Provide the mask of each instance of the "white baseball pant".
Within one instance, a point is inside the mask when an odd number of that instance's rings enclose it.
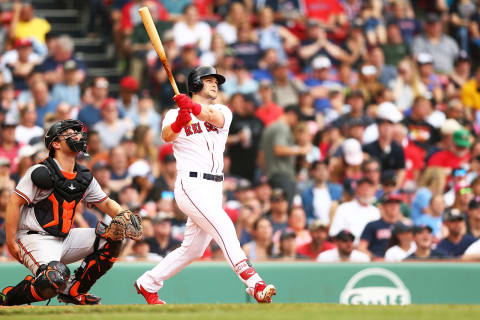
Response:
[[[241,248],[233,223],[222,207],[222,183],[198,178],[179,176],[176,181],[174,193],[176,201],[179,207],[188,217],[183,241],[181,246],[167,255],[161,262],[138,278],[137,283],[150,292],[156,292],[163,287],[163,281],[172,277],[193,261],[203,256],[205,250],[213,238],[222,250],[227,261],[233,269],[238,263],[247,259],[245,254]]]

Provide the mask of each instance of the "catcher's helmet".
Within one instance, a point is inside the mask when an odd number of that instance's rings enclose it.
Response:
[[[48,130],[45,134],[44,139],[45,145],[48,150],[50,150],[50,155],[53,156],[53,149],[51,149],[52,143],[58,139],[67,129],[71,129],[82,134],[81,139],[77,141],[69,137],[65,140],[67,144],[72,151],[81,152],[79,151],[86,153],[87,145],[87,131],[86,127],[82,121],[76,120],[62,120],[54,123]]]
[[[215,68],[207,65],[208,66],[201,66],[197,67],[193,70],[192,70],[188,76],[188,93],[191,97],[194,92],[198,92],[202,90],[203,86],[203,82],[202,82],[201,78],[208,76],[214,76],[217,80],[219,86],[225,82],[225,76],[218,74]]]

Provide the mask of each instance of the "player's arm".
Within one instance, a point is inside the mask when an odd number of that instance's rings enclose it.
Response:
[[[112,218],[119,214],[121,212],[125,210],[124,208],[120,206],[117,202],[109,198],[104,201],[97,203],[95,203],[95,206],[103,212],[107,214]]]
[[[171,142],[175,140],[179,135],[183,127],[187,125],[191,120],[190,109],[184,109],[180,108],[178,111],[174,109],[167,112],[163,121],[162,126],[162,139],[166,142]]]
[[[217,110],[210,105],[202,104],[197,104],[201,106],[199,115],[194,114],[199,120],[203,121],[208,122],[218,128],[223,128],[223,127],[225,123],[225,119],[224,115],[221,111]],[[193,108],[191,112],[194,112]]]
[[[169,126],[165,126],[162,130],[162,139],[166,142],[171,142],[175,140],[179,135],[180,132],[174,132],[171,127],[171,125],[167,125]]]
[[[16,241],[16,235],[19,221],[20,217],[20,210],[23,205],[27,203],[26,200],[15,193],[13,193],[10,198],[7,205],[6,216],[6,223],[5,227],[6,235],[6,241],[8,249],[10,253],[16,260],[21,261],[20,254],[20,249]]]

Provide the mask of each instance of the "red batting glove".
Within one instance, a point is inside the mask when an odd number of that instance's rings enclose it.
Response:
[[[189,106],[192,113],[196,116],[197,116],[201,113],[202,107],[201,105],[192,101],[191,102]]]
[[[178,133],[182,130],[181,129],[191,121],[191,116],[189,111],[185,109],[180,109],[175,122],[171,124],[171,128],[173,132]]]
[[[186,95],[184,94],[180,94],[175,96],[174,95],[173,100],[176,102],[180,109],[190,109],[190,103],[192,102],[190,98]]]

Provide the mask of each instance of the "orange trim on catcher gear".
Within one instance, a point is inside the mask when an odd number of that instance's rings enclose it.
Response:
[[[78,290],[78,286],[79,288],[80,282],[78,281],[70,288],[69,293],[71,296],[75,297],[79,295]]]
[[[9,291],[10,291],[15,287],[11,286],[9,286],[7,287],[2,290],[2,294],[5,295],[7,295]]]
[[[19,244],[21,248],[32,260],[37,266],[38,268],[40,265],[31,254],[29,251],[28,252],[22,243],[21,243],[20,239],[17,239],[17,243]],[[29,277],[28,275],[27,277]]]
[[[33,297],[38,301],[43,301],[44,299],[39,296],[36,292],[33,286],[33,284],[30,285],[30,290]]]
[[[83,279],[85,275],[90,268],[91,267],[97,262],[95,260],[91,260],[93,261],[90,261],[87,267],[83,273],[81,277],[81,279]]]
[[[75,200],[68,202],[64,200],[62,207],[63,211],[62,216],[63,221],[62,226],[62,231],[63,233],[67,233],[70,231],[74,218],[76,212],[75,203],[76,205]]]
[[[52,193],[48,198],[52,203],[54,218],[52,221],[42,226],[44,229],[50,227],[55,226],[59,224],[59,215],[58,202],[54,195],[54,193]]]
[[[69,172],[61,170],[61,172],[66,179],[71,180],[75,179],[75,178],[77,174],[77,172]]]

